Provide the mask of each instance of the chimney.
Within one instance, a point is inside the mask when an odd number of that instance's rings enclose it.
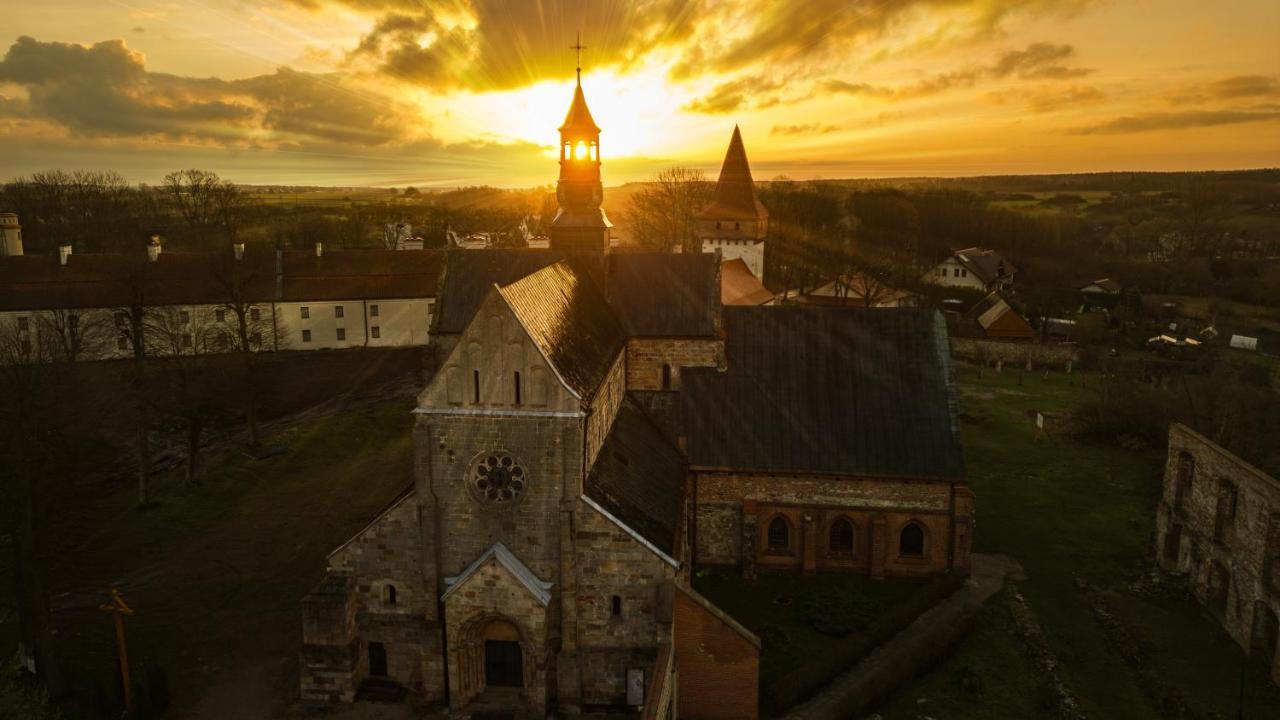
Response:
[[[61,244],[59,247],[59,260],[61,266],[67,266],[69,258],[72,254],[72,244]]]
[[[322,242],[315,242],[315,256],[318,258],[322,257],[323,249]]]
[[[153,235],[147,247],[148,258],[152,262],[157,262],[162,250],[159,235]]]
[[[237,242],[232,245],[235,258],[238,261],[243,259],[245,248],[245,244],[242,242]]]

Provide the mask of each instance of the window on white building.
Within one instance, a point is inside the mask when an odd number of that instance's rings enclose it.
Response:
[[[345,341],[346,337],[345,328],[338,328],[336,331],[336,339],[339,341]]]
[[[310,343],[312,339],[311,330],[305,328],[302,332],[302,341],[305,343]]]
[[[309,306],[300,306],[300,315],[301,319],[309,319]]]
[[[220,308],[215,310],[215,318],[216,322],[221,323],[226,323],[226,313],[225,309]]]
[[[376,339],[380,338],[380,326],[371,326],[371,336]]]
[[[335,314],[335,318],[344,318],[344,306],[338,305],[334,307]]]
[[[370,312],[370,317],[379,317],[379,304],[373,304],[369,306]]]

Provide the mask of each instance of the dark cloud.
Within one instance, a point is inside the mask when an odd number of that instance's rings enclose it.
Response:
[[[1119,117],[1094,125],[1072,129],[1067,133],[1077,135],[1108,134],[1124,134],[1163,130],[1171,130],[1208,127],[1259,122],[1272,122],[1280,120],[1280,110],[1270,109],[1251,109],[1247,110],[1194,110],[1182,112],[1158,112]]]
[[[1093,103],[1103,99],[1107,96],[1103,91],[1093,86],[1072,84],[1064,86],[1045,85],[1025,90],[1014,90],[989,94],[989,98],[996,103],[1022,103],[1027,110],[1036,113],[1043,113]]]
[[[986,71],[990,76],[998,78],[1017,76],[1025,79],[1040,78],[1061,79],[1078,77],[1092,73],[1091,69],[1067,67],[1063,63],[1074,55],[1074,49],[1071,45],[1037,42],[1022,50],[1007,51]]]
[[[143,137],[253,144],[300,144],[336,142],[369,146],[383,144],[404,137],[407,124],[396,105],[384,98],[350,90],[335,76],[304,73],[282,68],[273,74],[231,81],[214,78],[193,78],[147,71],[142,54],[129,49],[122,40],[104,41],[91,46],[40,41],[24,36],[14,43],[0,62],[0,80],[24,87],[27,99],[0,106],[0,115],[37,119],[59,125],[82,137]]]
[[[834,125],[826,124],[816,124],[778,125],[773,126],[770,133],[771,136],[821,135],[838,131],[840,128]]]

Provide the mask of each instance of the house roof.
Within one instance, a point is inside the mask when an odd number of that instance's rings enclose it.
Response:
[[[1109,278],[1102,278],[1087,284],[1079,289],[1083,292],[1095,292],[1089,289],[1095,287],[1100,291],[1109,294],[1117,294],[1121,292],[1122,288],[1119,283]]]
[[[740,257],[722,263],[720,272],[721,276],[721,304],[725,306],[734,305],[752,306],[765,304],[773,300],[774,296],[752,272]]]
[[[730,307],[724,310],[726,369],[686,368],[682,369],[683,401],[690,467],[766,471],[959,479],[965,472],[956,421],[955,399],[946,326],[939,312],[919,309],[865,309],[798,306],[771,306],[754,308]]]
[[[66,308],[121,307],[140,302],[147,305],[196,305],[228,302],[234,294],[247,301],[403,298],[408,297],[435,297],[442,259],[440,251],[347,250],[326,252],[318,259],[313,252],[285,252],[280,258],[280,281],[277,287],[277,255],[272,249],[248,247],[239,261],[229,252],[162,252],[154,263],[143,254],[72,254],[63,266],[55,255],[29,255],[0,258],[0,310],[27,310]],[[238,281],[239,291],[232,289]]]
[[[685,471],[684,461],[677,449],[650,419],[633,399],[627,397],[620,407],[612,428],[601,449],[584,486],[584,494],[635,533],[669,557],[673,557],[679,519],[682,483]]]
[[[625,343],[625,335],[597,288],[587,275],[566,262],[557,262],[498,289],[534,343],[566,384],[582,399],[590,398],[605,379]]]
[[[720,307],[719,265],[716,255],[707,253],[676,254],[652,252],[628,252],[609,255],[606,284],[608,300],[628,336],[651,337],[704,337],[717,335],[718,330],[717,320]]]
[[[548,605],[551,598],[550,590],[554,583],[543,581],[500,541],[491,546],[457,576],[444,578],[448,587],[441,597],[442,601],[463,585],[490,560],[494,560],[522,585],[544,606]]]
[[[995,251],[974,247],[954,252],[954,257],[970,272],[986,285],[1001,277],[1011,275],[1017,272],[1017,268]]]
[[[465,250],[455,249],[446,252],[438,302],[433,317],[432,333],[454,334],[463,332],[482,302],[495,284],[502,286],[512,283],[559,260],[560,256],[552,251],[507,249]]]
[[[699,217],[708,219],[751,220],[764,219],[768,217],[768,212],[756,195],[753,180],[739,129],[736,125],[711,200],[699,213]]]

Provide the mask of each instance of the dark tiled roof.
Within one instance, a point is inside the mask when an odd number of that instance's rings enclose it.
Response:
[[[929,309],[865,309],[784,306],[751,308],[724,308],[727,372],[706,368],[684,368],[681,379],[690,466],[785,472],[812,472],[876,476],[961,478],[965,472],[955,419],[955,401],[946,328],[941,315]]]
[[[531,338],[567,385],[583,399],[591,398],[623,348],[625,336],[593,282],[566,262],[557,262],[499,289],[500,294],[511,307]]]
[[[404,298],[408,297],[434,297],[443,259],[441,251],[328,250],[318,259],[313,252],[284,252],[281,295],[277,295],[276,254],[274,249],[249,247],[241,261],[236,261],[229,248],[226,252],[162,252],[154,263],[144,255],[102,254],[71,255],[63,267],[56,256],[34,255],[0,258],[0,309],[9,310],[127,306],[139,300],[146,305],[215,304],[232,300],[233,277],[239,284],[239,297],[248,301]]]
[[[668,556],[672,556],[679,522],[681,490],[685,469],[683,459],[676,448],[650,420],[639,406],[629,398],[621,405],[616,419],[585,484],[585,494]]]
[[[668,438],[672,443],[676,443],[683,434],[683,418],[680,400],[680,393],[669,391],[654,391],[630,390],[627,395],[637,404]]]
[[[1017,267],[1002,258],[996,251],[973,247],[955,252],[956,259],[978,277],[984,284],[988,284],[1000,278],[1017,272]]]
[[[739,128],[735,127],[711,201],[699,212],[699,217],[710,219],[763,219],[768,217],[768,212],[756,195],[748,161],[746,155]]]
[[[717,255],[708,253],[676,254],[649,252],[614,253],[608,256],[608,275],[606,284],[609,302],[629,337],[700,337],[715,336],[718,332],[717,320],[720,307],[719,264]]]
[[[447,250],[439,298],[433,318],[432,334],[457,334],[464,330],[481,303],[495,284],[500,286],[512,283],[557,261],[560,255],[544,250],[518,250],[489,249],[485,250]]]

